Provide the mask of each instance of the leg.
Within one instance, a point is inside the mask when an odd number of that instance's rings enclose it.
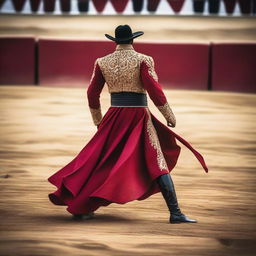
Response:
[[[170,218],[169,222],[172,223],[190,222],[193,223],[197,222],[197,220],[194,220],[187,217],[182,213],[179,207],[173,182],[170,174],[163,174],[157,178],[157,181],[159,185],[160,189],[168,207],[170,212]]]

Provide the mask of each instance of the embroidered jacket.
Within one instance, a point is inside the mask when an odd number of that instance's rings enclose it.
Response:
[[[147,93],[155,105],[163,115],[168,123],[174,127],[176,124],[176,119],[168,103],[165,95],[160,84],[158,82],[158,77],[154,68],[154,61],[152,57],[141,53],[136,52],[131,44],[126,45],[117,45],[116,50],[112,53],[95,60],[93,72],[87,92],[88,102],[93,121],[96,126],[102,121],[102,114],[100,102],[100,95],[105,83],[107,84],[109,93],[126,91],[143,93]]]

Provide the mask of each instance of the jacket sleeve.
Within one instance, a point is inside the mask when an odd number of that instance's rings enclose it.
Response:
[[[98,63],[98,59],[95,60],[92,76],[87,90],[87,95],[89,108],[91,113],[92,119],[95,125],[98,126],[102,119],[102,114],[100,102],[100,94],[104,86],[105,82],[105,80],[103,76]]]
[[[147,91],[149,95],[149,96],[155,105],[162,114],[166,120],[168,124],[171,124],[174,128],[176,124],[176,119],[174,114],[168,102],[160,84],[158,82],[158,77],[155,71],[154,66],[154,61],[152,57],[148,56],[147,57],[146,59],[142,61],[140,68],[141,79],[144,87]]]

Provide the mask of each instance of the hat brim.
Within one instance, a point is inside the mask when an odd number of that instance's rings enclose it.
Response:
[[[106,37],[111,40],[117,42],[121,42],[130,40],[140,36],[144,34],[144,32],[142,31],[137,31],[139,32],[134,32],[132,35],[132,36],[126,38],[118,39],[120,38],[115,38],[108,34],[105,34]]]

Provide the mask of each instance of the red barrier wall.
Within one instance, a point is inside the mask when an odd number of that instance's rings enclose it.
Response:
[[[39,42],[39,84],[44,85],[67,85],[71,86],[84,85],[90,79],[95,59],[103,56],[114,51],[116,46],[112,41],[76,41],[41,39]],[[145,43],[134,43],[134,48],[139,52],[152,56],[155,61],[156,70],[159,76],[159,81],[163,87],[182,89],[200,89],[207,90],[208,68],[208,44],[167,44]]]
[[[135,46],[138,51],[144,53],[153,57],[155,61],[155,68],[157,73],[159,77],[159,81],[162,85],[164,87],[180,89],[190,89],[207,90],[208,86],[208,80],[209,44],[198,44],[176,43],[167,44],[147,43],[140,43]]]
[[[1,37],[0,40],[0,84],[8,85],[9,84],[35,84],[35,51],[36,43],[34,38],[8,37]]]
[[[250,43],[212,43],[212,89],[215,90],[225,91],[244,92],[256,93],[256,53],[256,44]]]
[[[100,42],[98,41],[64,40],[40,39],[38,43],[39,49],[39,85],[48,85],[55,86],[59,85],[78,86],[87,86],[88,79],[91,77],[93,69],[93,65],[96,58],[103,56],[110,52],[114,50],[115,46],[113,43],[104,41]]]
[[[252,43],[225,43],[201,44],[173,43],[169,44],[165,43],[139,43],[135,42],[133,45],[136,51],[152,56],[155,61],[155,68],[159,77],[159,81],[163,87],[182,89],[190,89],[207,90],[209,77],[211,80],[211,89],[213,90],[256,93],[256,77],[255,73],[256,59],[256,44]],[[58,40],[48,39],[42,39],[38,40],[38,47],[34,38],[24,37],[2,37],[0,40],[0,84],[35,84],[35,79],[39,79],[39,84],[53,86],[65,85],[70,86],[88,86],[88,82],[92,74],[93,64],[96,58],[101,57],[114,51],[116,46],[114,42],[108,41]]]

